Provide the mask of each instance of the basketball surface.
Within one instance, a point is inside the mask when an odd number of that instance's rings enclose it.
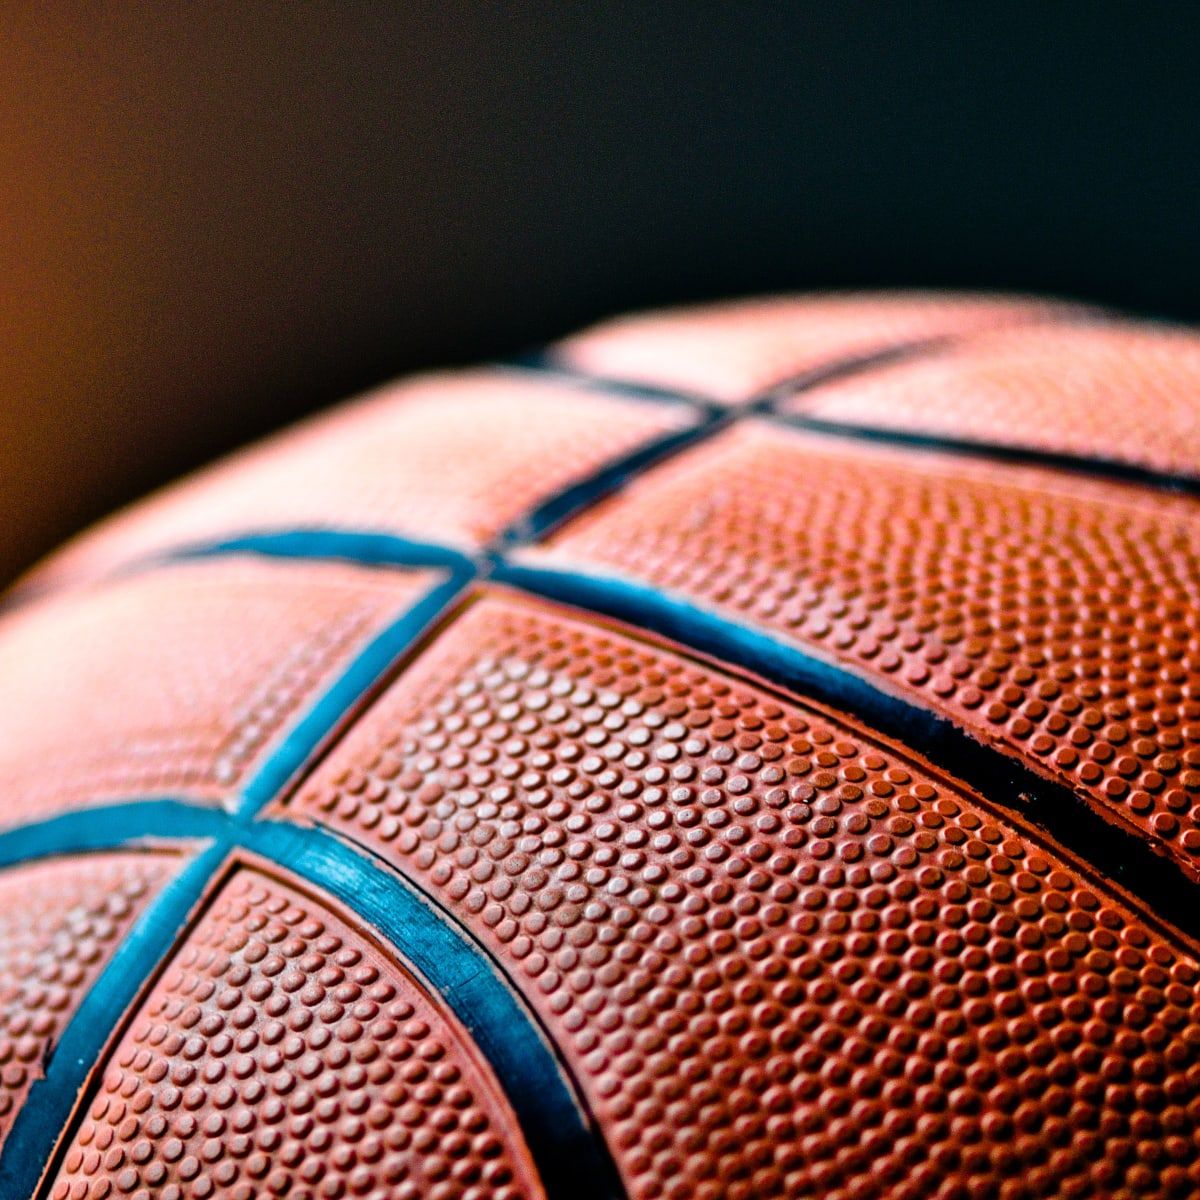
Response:
[[[1200,335],[1043,300],[913,294],[768,299],[611,321],[519,362],[395,383],[224,462],[85,533],[16,586],[0,617],[0,1199],[5,1200],[709,1200],[1197,1196],[1200,1177]]]

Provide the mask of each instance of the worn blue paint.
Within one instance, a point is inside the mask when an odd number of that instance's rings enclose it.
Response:
[[[446,545],[383,532],[316,528],[284,528],[250,532],[227,538],[176,547],[151,560],[140,563],[140,568],[162,562],[242,554],[248,554],[287,559],[342,561],[359,565],[441,568],[460,573],[471,570],[473,559],[467,551]]]
[[[78,810],[0,832],[0,868],[45,857],[161,842],[204,840],[225,836],[229,829],[229,817],[221,810],[169,798],[150,797]]]

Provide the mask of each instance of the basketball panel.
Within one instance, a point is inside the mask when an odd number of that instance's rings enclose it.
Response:
[[[1190,332],[1160,326],[1116,324],[1088,327],[1050,326],[981,334],[930,353],[803,391],[782,405],[780,410],[808,421],[991,448],[1081,460],[1079,464],[1118,464],[1193,480],[1200,471],[1200,420],[1195,399],[1200,392],[1200,339]]]
[[[163,852],[116,852],[50,860],[0,869],[0,1149],[36,1082],[41,1078],[60,1035],[134,923],[164,885],[182,867],[181,855]]]
[[[273,1194],[307,1200],[336,1196],[421,1197],[430,1200],[542,1200],[542,1190],[504,1098],[459,1025],[397,958],[315,895],[299,890],[277,873],[245,865],[235,869],[181,943],[109,1058],[48,1192],[54,1200],[105,1200],[115,1194],[204,1197],[218,1200]]]
[[[173,564],[17,610],[0,623],[0,827],[40,819],[89,805],[123,802],[150,796],[181,797],[218,805],[234,805],[240,789],[306,710],[380,632],[399,617],[441,577],[431,572],[380,572],[348,564],[286,562],[244,557],[203,559]]]

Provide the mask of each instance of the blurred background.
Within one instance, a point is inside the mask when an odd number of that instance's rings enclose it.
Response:
[[[0,297],[0,583],[80,525],[212,456],[377,380],[414,368],[513,352],[618,310],[757,291],[905,285],[1004,288],[1054,292],[1165,316],[1200,317],[1200,10],[1149,5],[715,4],[276,4],[6,6],[0,18]]]

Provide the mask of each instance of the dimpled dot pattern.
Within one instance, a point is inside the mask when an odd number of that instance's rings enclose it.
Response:
[[[1036,297],[915,293],[760,298],[614,319],[508,362],[392,383],[226,460],[85,532],[0,597],[0,1200],[1154,1200],[1200,1196],[1200,334]]]
[[[710,604],[856,665],[1069,782],[1104,812],[1155,839],[1191,874],[1200,871],[1200,667],[1200,511],[1190,499],[1163,497],[1026,468],[995,465],[965,469],[957,459],[926,457],[918,467],[896,450],[864,447],[808,433],[747,424],[642,477],[627,493],[555,538],[548,557],[602,565]]]
[[[179,951],[116,1051],[51,1193],[55,1200],[104,1200],[117,1195],[143,1200],[180,1200],[185,1196],[242,1200],[283,1195],[293,1200],[335,1200],[350,1196],[373,1200],[508,1200],[541,1196],[519,1146],[509,1144],[512,1116],[437,1000],[423,991],[402,965],[368,943],[328,909],[250,867],[237,870]]]
[[[853,728],[613,634],[519,603],[485,599],[451,627],[350,735],[293,803],[298,810],[368,844],[431,891],[497,953],[563,1047],[606,1128],[633,1195],[697,1200],[803,1196],[1109,1195],[1125,1187],[1180,1195],[1200,1186],[1200,1155],[1193,1124],[1200,1098],[1200,979],[1195,960],[1115,900],[1100,896],[1075,868],[943,781]]]
[[[139,913],[181,863],[175,854],[108,853],[75,860],[53,860],[0,870],[0,1142],[2,1146],[18,1110],[33,1083],[41,1076],[43,1059],[51,1052],[60,1032]]]
[[[1193,336],[1166,328],[1113,326],[1090,328],[1049,328],[984,336],[856,378],[830,382],[794,397],[782,411],[835,423],[1123,462],[1147,469],[1192,476],[1200,470],[1200,423],[1194,398],[1200,390],[1200,345]],[[1136,395],[1142,403],[1128,403]]]
[[[45,816],[74,806],[148,794],[181,794],[224,802],[296,714],[373,635],[429,587],[431,575],[419,572],[386,576],[349,565],[211,559],[181,563],[17,611],[0,623],[0,825]]]

